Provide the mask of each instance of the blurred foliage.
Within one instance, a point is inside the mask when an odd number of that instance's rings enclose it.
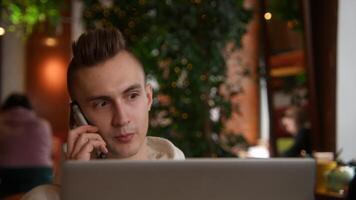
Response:
[[[222,1],[216,0],[152,0],[148,1],[142,0],[83,0],[84,4],[83,18],[87,29],[107,27],[117,27],[123,32],[132,51],[139,57],[143,64],[149,80],[153,83],[155,96],[152,109],[150,113],[150,134],[164,137],[169,139],[185,152],[187,157],[217,156],[219,147],[214,146],[211,135],[220,133],[222,128],[223,120],[230,116],[231,106],[228,99],[224,99],[219,90],[219,86],[224,82],[226,70],[223,51],[227,42],[233,41],[239,46],[242,35],[246,32],[246,26],[253,12],[243,9],[243,0],[226,0]],[[213,117],[212,110],[217,111]]]
[[[60,12],[63,1],[59,0],[0,0],[1,10],[1,17],[2,21],[5,25],[6,29],[11,32],[20,32],[27,36],[32,33],[33,29],[35,25],[41,22],[48,22],[52,30],[57,25],[60,19]]]
[[[224,134],[220,136],[220,138],[219,142],[220,142],[219,146],[220,146],[226,151],[237,156],[239,151],[243,151],[247,152],[249,145],[248,141],[245,138],[242,134],[241,134],[227,133],[229,134]]]
[[[302,10],[301,5],[302,7],[302,2],[299,0],[269,0],[268,7],[273,16],[274,16],[281,20],[286,21],[287,21],[289,26],[294,30],[298,32],[303,33],[303,25]]]

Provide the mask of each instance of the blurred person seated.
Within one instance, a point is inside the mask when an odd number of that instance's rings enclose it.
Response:
[[[292,106],[288,108],[287,108],[281,121],[283,125],[287,132],[291,134],[294,138],[294,140],[292,146],[287,150],[283,152],[281,156],[284,157],[304,157],[308,155],[311,155],[311,151],[310,130],[308,123],[307,115],[302,107]]]
[[[52,143],[52,133],[50,125],[46,120],[39,118],[33,110],[30,101],[25,95],[15,93],[8,96],[1,107],[0,116],[0,199],[13,195],[26,192],[36,186],[52,182],[52,163],[51,159]]]

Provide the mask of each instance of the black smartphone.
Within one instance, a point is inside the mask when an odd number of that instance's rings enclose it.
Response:
[[[89,124],[84,115],[80,109],[79,105],[75,102],[73,102],[69,105],[71,105],[71,119],[70,125],[73,126],[75,122],[76,127],[77,126],[87,125]]]
[[[71,102],[70,105],[71,112],[70,115],[70,126],[71,128],[75,128],[76,126],[89,125],[89,123],[85,116],[81,110],[79,106],[76,102]],[[106,156],[103,152],[97,151],[96,153],[96,157],[99,158],[106,158]]]

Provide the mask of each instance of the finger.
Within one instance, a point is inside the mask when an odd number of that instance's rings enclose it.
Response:
[[[75,142],[79,136],[79,135],[83,133],[87,133],[89,132],[94,133],[98,131],[98,128],[94,126],[86,125],[75,128],[69,131],[67,141],[67,152],[72,152],[74,147]]]
[[[76,154],[81,150],[82,146],[86,144],[89,140],[95,140],[102,141],[105,145],[105,142],[99,134],[93,133],[84,133],[80,135],[79,135],[77,140],[75,142],[73,149],[74,150],[69,153],[72,154]]]
[[[110,151],[108,151],[106,143],[104,144],[106,145],[102,145],[99,147],[102,153],[106,154]]]
[[[73,150],[75,142],[79,136],[80,134],[88,132],[96,132],[99,130],[96,127],[88,125],[84,125],[86,126],[81,126],[74,129],[70,130],[67,141],[68,148],[67,152],[71,152]]]
[[[100,147],[100,146],[104,146],[106,144],[102,141],[94,140],[90,140],[83,146],[82,147],[78,153],[72,155],[71,158],[71,159],[80,160],[90,160],[91,156],[91,152],[93,152],[93,150]]]

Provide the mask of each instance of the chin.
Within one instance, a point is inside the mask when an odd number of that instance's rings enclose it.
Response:
[[[138,134],[134,134],[134,136],[128,141],[123,141],[115,140],[115,139],[111,141],[111,143],[110,147],[113,157],[116,157],[122,159],[133,157],[138,154],[139,151],[143,144],[140,139],[139,135]]]
[[[125,158],[129,158],[135,156],[138,152],[138,150],[139,148],[128,145],[124,145],[126,146],[114,147],[113,150],[113,156],[124,159]]]

